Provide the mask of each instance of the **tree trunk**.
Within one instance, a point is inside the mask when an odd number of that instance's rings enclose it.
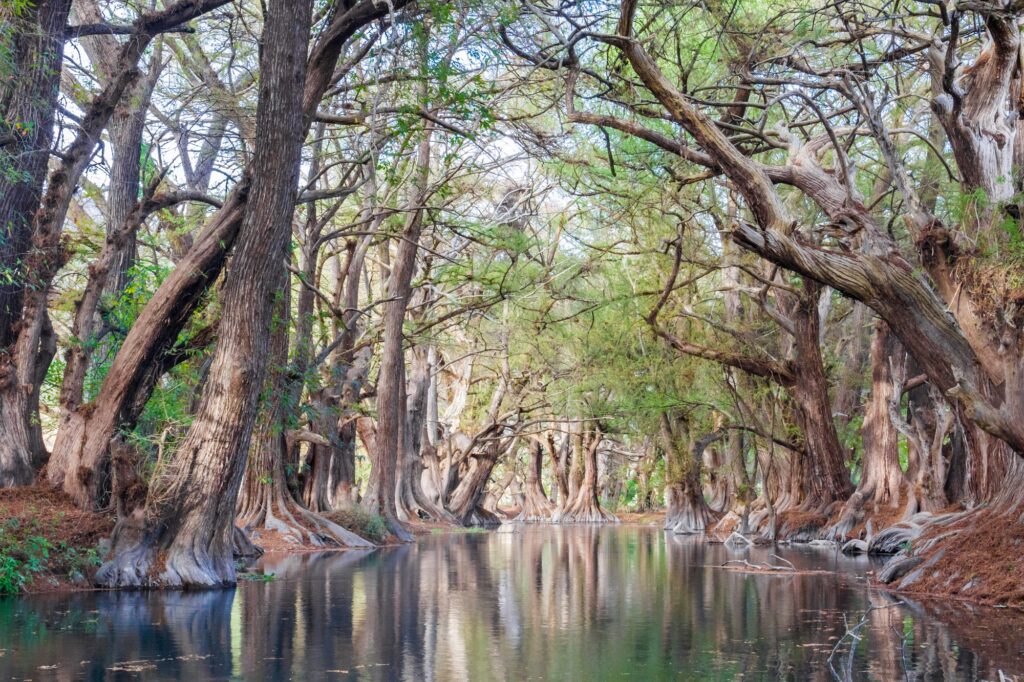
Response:
[[[0,163],[5,167],[0,179],[0,278],[0,349],[7,349],[14,342],[25,282],[24,261],[31,243],[33,214],[39,206],[52,145],[67,21],[72,0],[39,0],[24,9],[24,16],[16,21],[12,72],[8,76],[13,87],[5,91],[3,118],[0,122],[0,134],[13,136],[15,142],[0,148]],[[0,461],[0,480],[21,477],[23,472],[9,472],[5,462]],[[3,418],[9,420],[6,411]]]
[[[371,543],[332,522],[315,512],[304,508],[294,500],[287,484],[284,460],[287,448],[286,425],[289,404],[286,391],[288,351],[287,302],[287,287],[277,303],[276,322],[271,341],[270,366],[266,383],[265,400],[255,427],[238,503],[237,523],[257,535],[267,530],[280,533],[283,538],[297,545],[363,547],[371,547]]]
[[[547,497],[543,487],[542,474],[545,449],[539,437],[531,438],[528,452],[527,471],[522,507],[516,520],[523,522],[550,522],[555,507]]]
[[[377,451],[371,455],[372,466],[370,490],[375,494],[362,502],[368,510],[386,519],[392,532],[402,541],[411,541],[412,537],[401,525],[396,515],[396,475],[400,460],[406,409],[403,323],[412,291],[411,283],[415,265],[423,219],[423,211],[418,209],[409,213],[398,244],[387,287],[387,301],[384,306],[384,327],[381,364],[378,380],[378,416]],[[429,128],[419,145],[417,156],[417,187],[410,205],[420,207],[426,196],[426,184],[429,176],[430,138]]]
[[[598,468],[597,452],[602,439],[602,432],[595,426],[593,431],[588,434],[584,429],[580,428],[580,448],[578,454],[581,461],[582,475],[576,495],[569,504],[553,517],[552,523],[594,523],[619,522],[615,516],[601,508],[597,490]]]
[[[109,455],[109,444],[119,430],[132,427],[138,413],[132,406],[146,403],[155,382],[147,378],[153,366],[160,364],[220,273],[235,242],[251,191],[251,181],[257,169],[250,164],[241,180],[174,270],[164,281],[141,312],[123,342],[94,401],[76,412],[59,430],[53,452],[62,465],[47,467],[50,483],[62,487],[81,507],[95,507],[99,498],[100,474]],[[309,57],[309,68],[303,91],[302,133],[307,131],[323,94],[328,88],[343,46],[362,26],[405,5],[408,0],[397,0],[391,5],[378,5],[371,0],[363,0],[336,15]]]
[[[483,452],[469,455],[466,466],[468,470],[461,478],[447,506],[448,511],[464,526],[492,526],[501,523],[495,515],[483,509],[481,505],[487,485],[500,456],[508,447],[510,438],[502,441],[495,440],[488,444]],[[493,437],[498,438],[496,432]]]
[[[35,467],[45,455],[35,434],[38,429],[38,390],[36,364],[44,347],[40,342],[46,338],[41,325],[37,337],[18,340],[22,330],[18,326],[28,277],[27,262],[32,239],[32,218],[40,202],[52,144],[65,33],[71,0],[40,0],[24,9],[24,15],[16,21],[11,88],[4,91],[5,108],[0,125],[0,136],[13,136],[14,143],[0,147],[0,163],[5,169],[0,175],[0,356],[0,488],[30,484],[35,477]]]
[[[167,470],[159,473],[150,490],[140,524],[120,522],[114,533],[113,556],[97,573],[97,583],[106,586],[142,586],[155,583],[172,586],[213,586],[235,582],[232,548],[236,502],[266,369],[275,290],[286,282],[285,249],[290,234],[303,137],[301,86],[304,80],[312,3],[271,0],[268,5],[260,58],[260,79],[251,195],[240,230],[238,247],[226,280],[220,337],[195,419]]]
[[[396,504],[399,518],[404,521],[419,517],[437,520],[456,521],[449,514],[432,502],[422,488],[424,438],[427,422],[427,402],[431,377],[431,368],[428,362],[428,350],[421,346],[416,346],[409,350],[412,359],[410,379],[408,383],[409,392],[406,400],[407,408],[403,425],[398,467]]]
[[[691,453],[680,447],[684,435],[673,429],[668,415],[663,412],[660,416],[660,432],[668,457],[669,468],[667,472],[669,480],[665,495],[667,508],[664,528],[679,534],[701,534],[706,532],[716,519],[716,515],[706,503],[701,486],[701,466],[704,452],[707,446],[725,435],[725,431],[716,431],[706,435],[693,444]]]
[[[846,539],[852,529],[862,521],[866,512],[875,514],[895,508],[900,504],[902,492],[906,489],[906,479],[899,463],[898,433],[890,417],[890,401],[899,402],[899,396],[893,396],[893,363],[903,363],[905,354],[886,323],[880,320],[875,325],[870,351],[872,387],[861,430],[862,450],[861,481],[839,514],[839,519],[829,530],[829,539]]]
[[[828,382],[821,355],[818,303],[823,288],[816,281],[805,279],[800,297],[793,314],[796,359],[792,391],[809,458],[805,464],[806,470],[807,496],[805,503],[808,508],[826,510],[833,504],[846,498],[850,492],[849,474],[844,465],[843,454],[832,414]]]

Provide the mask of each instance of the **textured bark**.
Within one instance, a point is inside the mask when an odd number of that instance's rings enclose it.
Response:
[[[709,445],[725,436],[725,431],[716,431],[704,436],[693,443],[691,453],[681,447],[683,436],[672,424],[668,415],[664,413],[660,417],[660,434],[668,456],[669,470],[669,482],[666,488],[666,515],[664,528],[680,534],[696,534],[705,533],[718,517],[705,501],[701,485],[701,466],[705,450]]]
[[[265,530],[277,532],[288,541],[301,545],[323,546],[370,547],[371,543],[308,509],[301,506],[292,496],[287,484],[284,462],[287,448],[286,423],[289,417],[286,393],[288,336],[287,321],[287,296],[283,294],[278,302],[275,327],[271,343],[269,368],[264,401],[255,427],[239,498],[236,523],[257,536]]]
[[[459,523],[465,526],[491,526],[500,523],[496,516],[482,507],[485,491],[494,469],[501,455],[507,451],[515,437],[500,438],[500,430],[488,431],[490,440],[483,450],[470,454],[465,463],[465,470],[447,505],[447,509]]]
[[[62,487],[83,507],[95,506],[99,496],[99,475],[108,456],[110,441],[119,429],[134,426],[133,404],[145,403],[153,384],[147,380],[150,369],[166,355],[224,266],[227,255],[234,245],[249,198],[254,167],[250,166],[218,212],[212,217],[173,272],[167,277],[141,312],[123,342],[94,401],[58,432],[54,453],[65,458],[66,465],[47,470],[51,482]],[[406,4],[405,0],[398,0],[390,5],[378,5],[372,0],[363,0],[349,8],[335,13],[309,58],[309,68],[303,91],[303,114],[300,130],[307,131],[321,97],[328,87],[343,45],[364,25]]]
[[[26,485],[34,479],[36,466],[43,457],[41,438],[37,438],[39,384],[36,363],[43,355],[44,327],[49,324],[44,305],[34,321],[20,322],[26,285],[30,274],[28,269],[34,213],[39,206],[52,143],[63,50],[63,36],[71,0],[41,0],[26,8],[16,27],[12,87],[5,89],[3,118],[0,122],[0,136],[12,135],[15,143],[0,148],[0,162],[6,169],[0,176],[0,360],[0,487]]]
[[[33,213],[39,207],[52,144],[64,44],[64,33],[72,0],[40,0],[28,6],[14,28],[15,40],[10,90],[5,92],[3,118],[0,122],[0,134],[13,134],[15,143],[0,148],[0,163],[11,166],[0,177],[0,271],[4,275],[0,288],[0,349],[6,349],[15,341],[15,323],[19,320],[26,272],[22,269],[31,243]]]
[[[555,508],[544,491],[542,477],[543,463],[546,449],[538,436],[530,439],[528,451],[527,471],[520,513],[515,520],[525,522],[550,522]]]
[[[285,283],[285,250],[290,232],[303,138],[301,88],[306,68],[306,50],[311,19],[311,2],[269,2],[260,57],[261,77],[256,119],[258,134],[252,163],[254,170],[250,200],[240,229],[239,242],[225,285],[221,333],[195,418],[168,469],[159,473],[149,493],[140,525],[122,521],[116,530],[112,557],[97,573],[97,583],[108,586],[141,586],[155,583],[172,586],[211,586],[232,583],[235,577],[232,548],[236,502],[266,369],[275,290]]]
[[[832,415],[828,381],[822,359],[819,339],[820,323],[818,303],[823,288],[815,282],[805,280],[801,294],[793,312],[795,360],[793,373],[795,378],[791,391],[797,410],[809,457],[803,465],[806,469],[806,503],[812,508],[824,508],[846,498],[850,492],[849,476],[843,461],[843,452]]]
[[[602,434],[597,426],[588,432],[582,429],[580,434],[581,446],[578,452],[582,471],[578,489],[568,505],[564,506],[551,520],[555,523],[617,523],[618,519],[612,514],[601,507],[597,491],[598,475],[598,465],[597,452],[601,444]]]
[[[890,402],[899,403],[899,395],[894,395],[893,376],[893,363],[899,363],[900,371],[906,355],[884,321],[876,321],[870,352],[871,366],[871,393],[866,407],[861,431],[862,449],[861,479],[856,489],[844,506],[837,522],[829,531],[829,536],[836,539],[847,538],[851,530],[863,519],[865,512],[873,514],[898,507],[907,482],[899,463],[898,432],[890,416]]]
[[[401,462],[406,416],[404,341],[402,328],[412,292],[412,280],[423,222],[423,211],[417,208],[408,214],[396,250],[387,285],[387,301],[384,306],[384,328],[378,384],[378,424],[377,451],[372,453],[371,486],[374,496],[367,495],[362,503],[368,510],[386,519],[393,533],[402,541],[411,541],[411,536],[402,526],[397,516],[396,494],[397,470]],[[416,185],[410,206],[421,207],[426,197],[426,184],[429,177],[430,149],[429,127],[419,144],[416,165]],[[411,476],[419,482],[419,470],[413,476],[411,471],[402,479],[409,484]]]
[[[401,435],[396,500],[398,516],[403,521],[418,517],[455,522],[453,517],[433,502],[424,490],[422,484],[426,439],[428,394],[431,378],[431,368],[428,361],[428,349],[418,346],[411,349],[409,353],[412,359],[406,403],[407,407]]]

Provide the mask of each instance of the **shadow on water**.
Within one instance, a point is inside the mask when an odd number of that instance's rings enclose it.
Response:
[[[297,679],[436,680],[771,679],[830,680],[828,657],[837,639],[872,607],[851,658],[845,641],[841,650],[855,680],[992,680],[1024,673],[1024,646],[1018,636],[1024,615],[1003,610],[909,602],[896,606],[887,594],[870,588],[864,575],[872,565],[823,549],[790,549],[781,554],[799,570],[795,575],[750,574],[720,568],[728,559],[745,558],[754,563],[780,563],[764,548],[733,550],[637,527],[528,528],[521,532],[432,536],[415,545],[372,552],[266,557],[259,567],[274,580],[242,582],[236,590],[188,593],[81,593],[0,599],[0,679]]]

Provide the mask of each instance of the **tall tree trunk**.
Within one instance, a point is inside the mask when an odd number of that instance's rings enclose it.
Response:
[[[521,511],[516,520],[524,522],[549,522],[554,511],[554,506],[548,498],[543,487],[542,474],[545,448],[539,437],[530,438],[527,459],[527,472]]]
[[[412,280],[423,222],[423,210],[415,207],[406,220],[391,268],[387,289],[387,301],[384,306],[384,326],[381,363],[377,388],[378,414],[377,451],[371,454],[371,482],[367,489],[374,494],[364,499],[363,505],[370,511],[386,519],[391,530],[401,541],[411,541],[412,537],[402,526],[396,515],[396,477],[405,423],[406,404],[403,323],[412,292]],[[419,144],[416,163],[417,181],[410,206],[421,207],[426,197],[430,158],[431,128],[428,128]]]
[[[871,371],[871,393],[866,407],[861,431],[862,449],[861,479],[856,489],[839,514],[839,519],[829,531],[829,536],[838,539],[847,538],[851,530],[862,521],[865,513],[877,513],[892,509],[900,504],[902,492],[907,489],[905,477],[899,463],[898,433],[890,417],[890,401],[899,402],[899,396],[893,396],[893,363],[900,363],[901,370],[905,357],[905,353],[885,322],[876,320],[870,351]]]
[[[226,280],[220,337],[195,419],[168,468],[154,480],[139,524],[127,519],[116,528],[112,558],[98,570],[97,583],[108,586],[141,586],[153,583],[175,586],[210,586],[234,582],[232,547],[236,502],[266,369],[275,290],[286,282],[285,251],[290,232],[303,138],[302,92],[311,19],[311,2],[269,1],[260,54],[260,80],[251,194],[240,230],[238,247]]]
[[[33,214],[39,206],[52,145],[67,21],[72,0],[40,0],[27,6],[23,16],[15,20],[13,68],[8,77],[13,87],[5,92],[3,118],[0,122],[0,135],[13,137],[14,142],[0,147],[0,163],[5,169],[0,175],[0,306],[0,349],[6,351],[15,340],[15,324],[20,316],[25,274],[22,267],[31,243]],[[5,467],[0,483],[9,477]]]
[[[251,182],[256,169],[251,163],[223,206],[211,219],[172,273],[167,277],[141,312],[123,342],[92,404],[80,408],[60,427],[54,447],[54,455],[62,465],[47,467],[50,483],[64,488],[81,507],[95,507],[99,499],[100,474],[109,455],[110,442],[119,430],[132,427],[138,415],[136,406],[145,404],[155,383],[151,376],[152,368],[161,364],[166,356],[173,353],[173,345],[209,289],[217,279],[236,240],[251,191]],[[322,97],[332,81],[337,61],[344,45],[363,26],[407,4],[407,0],[396,0],[390,5],[378,5],[372,0],[361,1],[334,14],[329,27],[310,55],[308,74],[304,85],[302,131],[307,131]],[[211,5],[222,0],[206,0],[203,5]]]
[[[792,391],[809,457],[805,463],[807,490],[806,506],[824,511],[835,503],[846,499],[850,492],[849,474],[844,465],[843,451],[841,447],[832,414],[828,381],[822,360],[820,342],[820,323],[818,303],[823,287],[812,280],[805,279],[800,297],[793,313],[796,360],[795,375]]]
[[[41,438],[37,438],[39,377],[35,366],[45,346],[39,342],[46,339],[43,327],[51,330],[48,319],[39,328],[39,336],[18,341],[21,331],[17,324],[21,316],[27,274],[26,267],[32,239],[32,217],[40,203],[52,144],[64,42],[64,36],[71,0],[41,0],[28,6],[14,28],[14,61],[9,90],[5,88],[3,118],[0,122],[0,136],[11,136],[14,142],[0,147],[0,270],[0,488],[28,484],[35,478],[35,467],[43,457]]]

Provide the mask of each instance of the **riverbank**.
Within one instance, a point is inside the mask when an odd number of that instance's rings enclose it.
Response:
[[[103,541],[112,533],[114,523],[112,515],[80,511],[66,494],[44,487],[4,489],[0,494],[0,594],[32,593],[84,589],[92,589],[91,577],[100,564]]]
[[[112,515],[82,511],[63,493],[44,487],[29,487],[0,491],[0,593],[32,593],[92,589],[92,578],[103,557],[114,523]],[[970,529],[964,528],[960,542],[945,542],[942,548],[923,553],[919,572],[891,584],[878,586],[898,595],[952,599],[962,603],[1024,609],[1024,524],[1014,518],[1013,522],[972,524]],[[331,545],[302,543],[275,531],[261,530],[250,537],[260,551],[275,554],[300,554],[341,550]],[[340,512],[333,520],[382,546],[395,545],[374,517],[358,512]],[[415,536],[488,532],[483,529],[454,527],[446,524],[418,520],[407,524]],[[621,525],[662,527],[665,513],[655,512],[619,512],[617,516]],[[931,568],[940,560],[958,567],[952,578]],[[709,536],[707,540],[720,542],[722,538]]]

